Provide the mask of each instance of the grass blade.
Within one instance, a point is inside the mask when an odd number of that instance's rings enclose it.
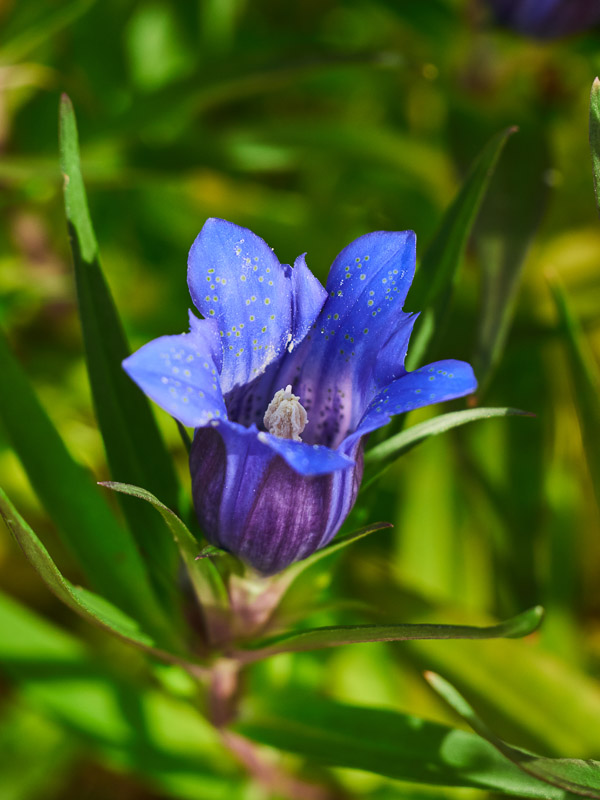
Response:
[[[531,413],[507,407],[467,409],[462,411],[443,414],[409,428],[394,435],[365,453],[365,465],[372,465],[368,478],[363,484],[363,491],[382,475],[398,458],[416,446],[432,436],[438,435],[452,429],[477,420],[510,416],[535,416]],[[375,465],[381,462],[385,463],[373,472]]]
[[[430,786],[461,786],[545,800],[566,800],[565,793],[539,781],[522,772],[497,752],[493,746],[473,733],[395,711],[343,703],[292,687],[284,694],[264,693],[259,701],[245,707],[235,727],[240,733],[260,743],[304,757],[309,763],[363,770],[390,778]],[[404,791],[396,787],[394,797],[405,797]],[[434,789],[427,797],[440,796]]]
[[[600,762],[589,760],[550,758],[535,755],[511,746],[498,738],[476,714],[472,707],[456,689],[442,677],[429,671],[425,676],[430,684],[446,701],[473,729],[480,736],[495,747],[499,752],[527,774],[553,786],[576,795],[600,800]]]
[[[479,382],[478,399],[483,397],[501,357],[513,318],[523,269],[529,246],[542,219],[549,195],[548,177],[552,166],[545,123],[540,120],[526,120],[519,126],[519,136],[512,141],[503,158],[502,169],[495,175],[492,186],[482,207],[476,227],[474,241],[482,273],[481,299],[475,351],[471,359]]]
[[[177,507],[177,483],[171,460],[162,440],[146,398],[124,373],[120,363],[130,352],[114,303],[100,267],[98,248],[90,216],[81,172],[76,122],[71,100],[64,94],[60,106],[60,133],[61,167],[64,174],[65,205],[74,262],[79,308],[83,332],[87,364],[96,414],[103,437],[111,473],[115,478],[144,486],[164,497],[169,505]],[[173,593],[176,552],[169,534],[149,508],[123,498],[123,508],[132,531],[147,560],[150,574],[162,597],[170,598]]]
[[[412,341],[408,359],[408,369],[412,369],[424,361],[439,339],[450,303],[453,287],[458,277],[468,238],[495,168],[507,140],[517,129],[513,126],[497,134],[486,146],[472,166],[460,191],[446,212],[439,228],[428,248],[417,272],[407,300],[407,307],[423,311]]]
[[[582,440],[597,501],[600,508],[600,449],[597,445],[600,441],[600,371],[597,365],[592,351],[579,322],[571,310],[564,290],[557,275],[550,274],[549,282],[567,349],[573,380],[575,400],[582,434]]]
[[[87,471],[74,460],[38,399],[21,367],[10,351],[4,336],[0,330],[0,367],[5,385],[11,387],[11,391],[0,391],[0,419],[38,497],[57,527],[64,543],[76,559],[91,585],[111,601],[150,627],[161,624],[162,612],[159,608],[144,565],[129,531],[116,520]]]
[[[541,623],[543,616],[543,609],[537,606],[511,619],[493,626],[481,627],[462,625],[422,624],[373,624],[333,626],[286,633],[237,654],[241,661],[250,662],[287,652],[298,652],[355,643],[376,642],[389,642],[422,639],[471,639],[516,638],[528,635],[537,629]]]
[[[591,92],[590,105],[589,133],[592,161],[594,187],[597,207],[600,212],[600,81],[597,77],[593,83]]]
[[[173,660],[169,654],[161,652],[152,636],[142,631],[138,623],[104,598],[80,587],[76,587],[63,577],[46,549],[34,532],[16,510],[4,492],[0,488],[0,514],[29,561],[49,588],[60,600],[87,620],[97,625],[127,642],[168,660]],[[165,622],[161,637],[161,642],[168,642],[173,646],[173,629]]]

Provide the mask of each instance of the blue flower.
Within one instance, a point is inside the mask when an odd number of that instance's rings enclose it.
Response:
[[[489,0],[498,22],[532,37],[542,39],[550,39],[580,32],[600,22],[600,3],[596,0]]]
[[[190,333],[157,338],[123,361],[124,368],[148,396],[185,426],[196,428],[190,458],[194,504],[202,529],[211,543],[231,552],[264,574],[273,574],[330,542],[354,504],[362,476],[362,449],[366,435],[387,424],[392,416],[473,392],[477,385],[470,365],[457,360],[441,361],[408,373],[403,366],[409,339],[417,315],[401,311],[414,274],[416,237],[413,232],[377,232],[361,236],[336,256],[325,289],[311,273],[301,255],[292,267],[281,264],[265,242],[249,230],[219,219],[208,219],[192,246],[188,261],[188,287],[202,320],[190,313]]]

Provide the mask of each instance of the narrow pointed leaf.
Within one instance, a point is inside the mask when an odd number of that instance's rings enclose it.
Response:
[[[498,753],[492,745],[472,733],[392,710],[345,704],[313,694],[306,695],[294,687],[284,695],[267,692],[257,701],[243,707],[241,717],[235,726],[239,732],[257,742],[304,757],[309,763],[363,770],[394,779],[433,786],[462,786],[545,800],[568,800],[563,791],[547,785],[524,773]]]
[[[468,238],[500,155],[509,136],[518,129],[511,127],[497,134],[486,146],[472,166],[461,189],[443,217],[441,224],[426,252],[418,270],[407,300],[407,308],[424,309],[414,334],[408,358],[408,368],[411,369],[426,360],[427,354],[439,339],[450,303],[453,287],[458,278]]]
[[[576,795],[600,800],[600,761],[542,757],[511,746],[497,737],[477,715],[465,698],[449,683],[439,675],[429,672],[425,676],[430,684],[460,716],[464,718],[477,734],[492,745],[503,755],[527,774],[558,788]]]
[[[16,510],[4,492],[0,488],[0,514],[29,561],[49,588],[60,600],[87,620],[101,627],[105,630],[134,645],[161,657],[172,660],[170,655],[161,651],[153,636],[143,631],[139,623],[107,600],[85,589],[75,586],[62,576],[47,550],[34,532]],[[165,623],[160,641],[175,646],[172,633]]]
[[[368,475],[368,479],[364,484],[364,489],[376,480],[398,458],[430,437],[478,420],[510,416],[535,416],[529,412],[507,407],[493,408],[495,407],[469,409],[440,415],[411,427],[393,436],[365,453],[365,465],[371,465],[371,471]],[[374,465],[385,462],[383,467],[374,472]]]
[[[171,533],[186,567],[189,577],[205,613],[210,610],[211,615],[216,613],[225,617],[229,610],[229,600],[226,588],[218,571],[212,562],[213,550],[220,556],[223,552],[215,548],[210,548],[208,553],[203,551],[195,538],[178,516],[147,490],[132,485],[113,482],[104,482],[100,485],[145,501],[151,505],[159,512]]]
[[[472,357],[472,363],[479,382],[478,398],[483,398],[495,370],[500,361],[511,326],[528,249],[542,220],[550,194],[547,175],[551,175],[552,161],[547,138],[547,124],[537,116],[519,125],[519,136],[512,140],[503,157],[502,169],[498,170],[482,207],[473,236],[476,251],[482,272],[480,309],[475,351]]]
[[[157,602],[145,567],[129,531],[117,521],[88,472],[73,459],[45,410],[41,405],[23,370],[11,352],[4,336],[0,330],[0,368],[4,384],[11,387],[9,391],[0,391],[0,419],[38,497],[55,524],[65,545],[75,558],[92,586],[111,601],[150,627],[162,624],[163,613]]]
[[[567,349],[573,380],[576,406],[581,428],[583,444],[598,504],[600,507],[600,449],[597,445],[600,441],[600,371],[593,353],[579,322],[572,311],[563,288],[557,276],[552,274],[549,281]]]
[[[591,152],[595,195],[597,207],[600,213],[600,81],[597,77],[593,83],[591,92],[590,103],[590,115],[589,132]]]
[[[171,460],[160,435],[146,398],[130,380],[121,367],[121,362],[130,352],[113,300],[100,267],[98,247],[89,213],[80,164],[77,129],[72,103],[64,94],[60,106],[60,135],[61,167],[64,174],[65,205],[74,263],[79,307],[84,339],[86,358],[95,409],[105,446],[111,473],[115,478],[146,486],[152,491],[164,496],[169,505],[177,506],[177,483]],[[123,508],[133,533],[147,559],[151,576],[165,598],[172,597],[176,555],[171,538],[152,512],[142,505],[123,499]]]
[[[543,617],[543,609],[537,606],[511,619],[493,626],[481,627],[462,625],[428,624],[367,624],[324,627],[286,633],[256,645],[237,654],[241,661],[250,662],[287,652],[297,652],[357,643],[402,641],[420,639],[472,639],[517,638],[525,636],[537,629]]]

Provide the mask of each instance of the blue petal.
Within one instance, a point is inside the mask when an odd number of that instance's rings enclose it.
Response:
[[[331,540],[345,519],[355,500],[362,473],[362,459],[360,455],[351,468],[307,476],[298,473],[272,449],[260,440],[257,431],[227,422],[196,431],[190,457],[194,505],[202,528],[209,541],[233,553],[265,574],[272,574],[284,568],[294,561],[305,557]]]
[[[246,427],[230,420],[221,422],[213,421],[211,425],[218,430],[226,441],[228,437],[255,439],[257,443],[256,450],[268,450],[273,454],[281,456],[297,473],[304,475],[320,475],[355,466],[354,459],[323,446],[311,445],[304,443],[276,437],[263,431],[259,431],[255,425]]]
[[[205,318],[212,318],[217,321],[224,352],[221,385],[224,395],[234,387],[248,383],[259,375],[284,352],[291,333],[292,314],[291,303],[291,280],[271,249],[264,241],[249,230],[219,219],[208,219],[192,246],[188,260],[188,285],[195,305]]]
[[[319,475],[355,466],[355,462],[343,454],[321,445],[312,445],[276,437],[264,432],[258,432],[258,439],[279,455],[297,472],[303,475]]]
[[[422,367],[401,377],[382,390],[369,405],[354,434],[348,437],[347,441],[352,442],[356,439],[387,424],[393,416],[422,407],[468,395],[476,390],[477,384],[472,368],[468,363],[454,360],[443,360]]]
[[[211,419],[228,417],[218,381],[218,368],[211,354],[215,337],[214,325],[211,320],[196,321],[189,334],[164,336],[152,341],[124,360],[123,367],[129,375],[152,400],[184,425],[190,427],[200,427],[206,425]]]
[[[296,259],[293,269],[288,267],[292,283],[292,339],[288,346],[290,352],[303,340],[315,321],[327,297],[327,292],[320,282],[312,273],[306,264],[305,253]]]
[[[361,237],[344,249],[333,263],[327,283],[328,297],[312,330],[295,353],[286,359],[277,378],[277,388],[290,383],[308,412],[309,423],[305,431],[305,441],[323,443],[334,448],[339,445],[349,430],[355,428],[373,396],[391,378],[403,374],[407,343],[415,319],[401,310],[414,274],[416,237],[412,231],[400,232],[376,232]]]

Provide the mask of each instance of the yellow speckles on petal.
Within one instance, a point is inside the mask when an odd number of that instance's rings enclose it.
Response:
[[[215,314],[215,310],[210,308],[209,313],[210,316],[214,316]]]
[[[249,318],[250,322],[254,322],[255,321],[255,317],[256,316],[252,315],[251,314]]]
[[[266,297],[264,300],[265,305],[269,305],[270,303],[271,302],[269,297]]]
[[[243,282],[246,282],[246,278],[247,279],[245,274],[243,274],[240,276],[240,280]]]
[[[207,270],[208,274],[212,274],[216,271],[215,270],[214,268],[210,268]]]
[[[366,275],[365,273],[361,273],[359,277],[360,277],[360,280],[364,280],[366,279]]]

